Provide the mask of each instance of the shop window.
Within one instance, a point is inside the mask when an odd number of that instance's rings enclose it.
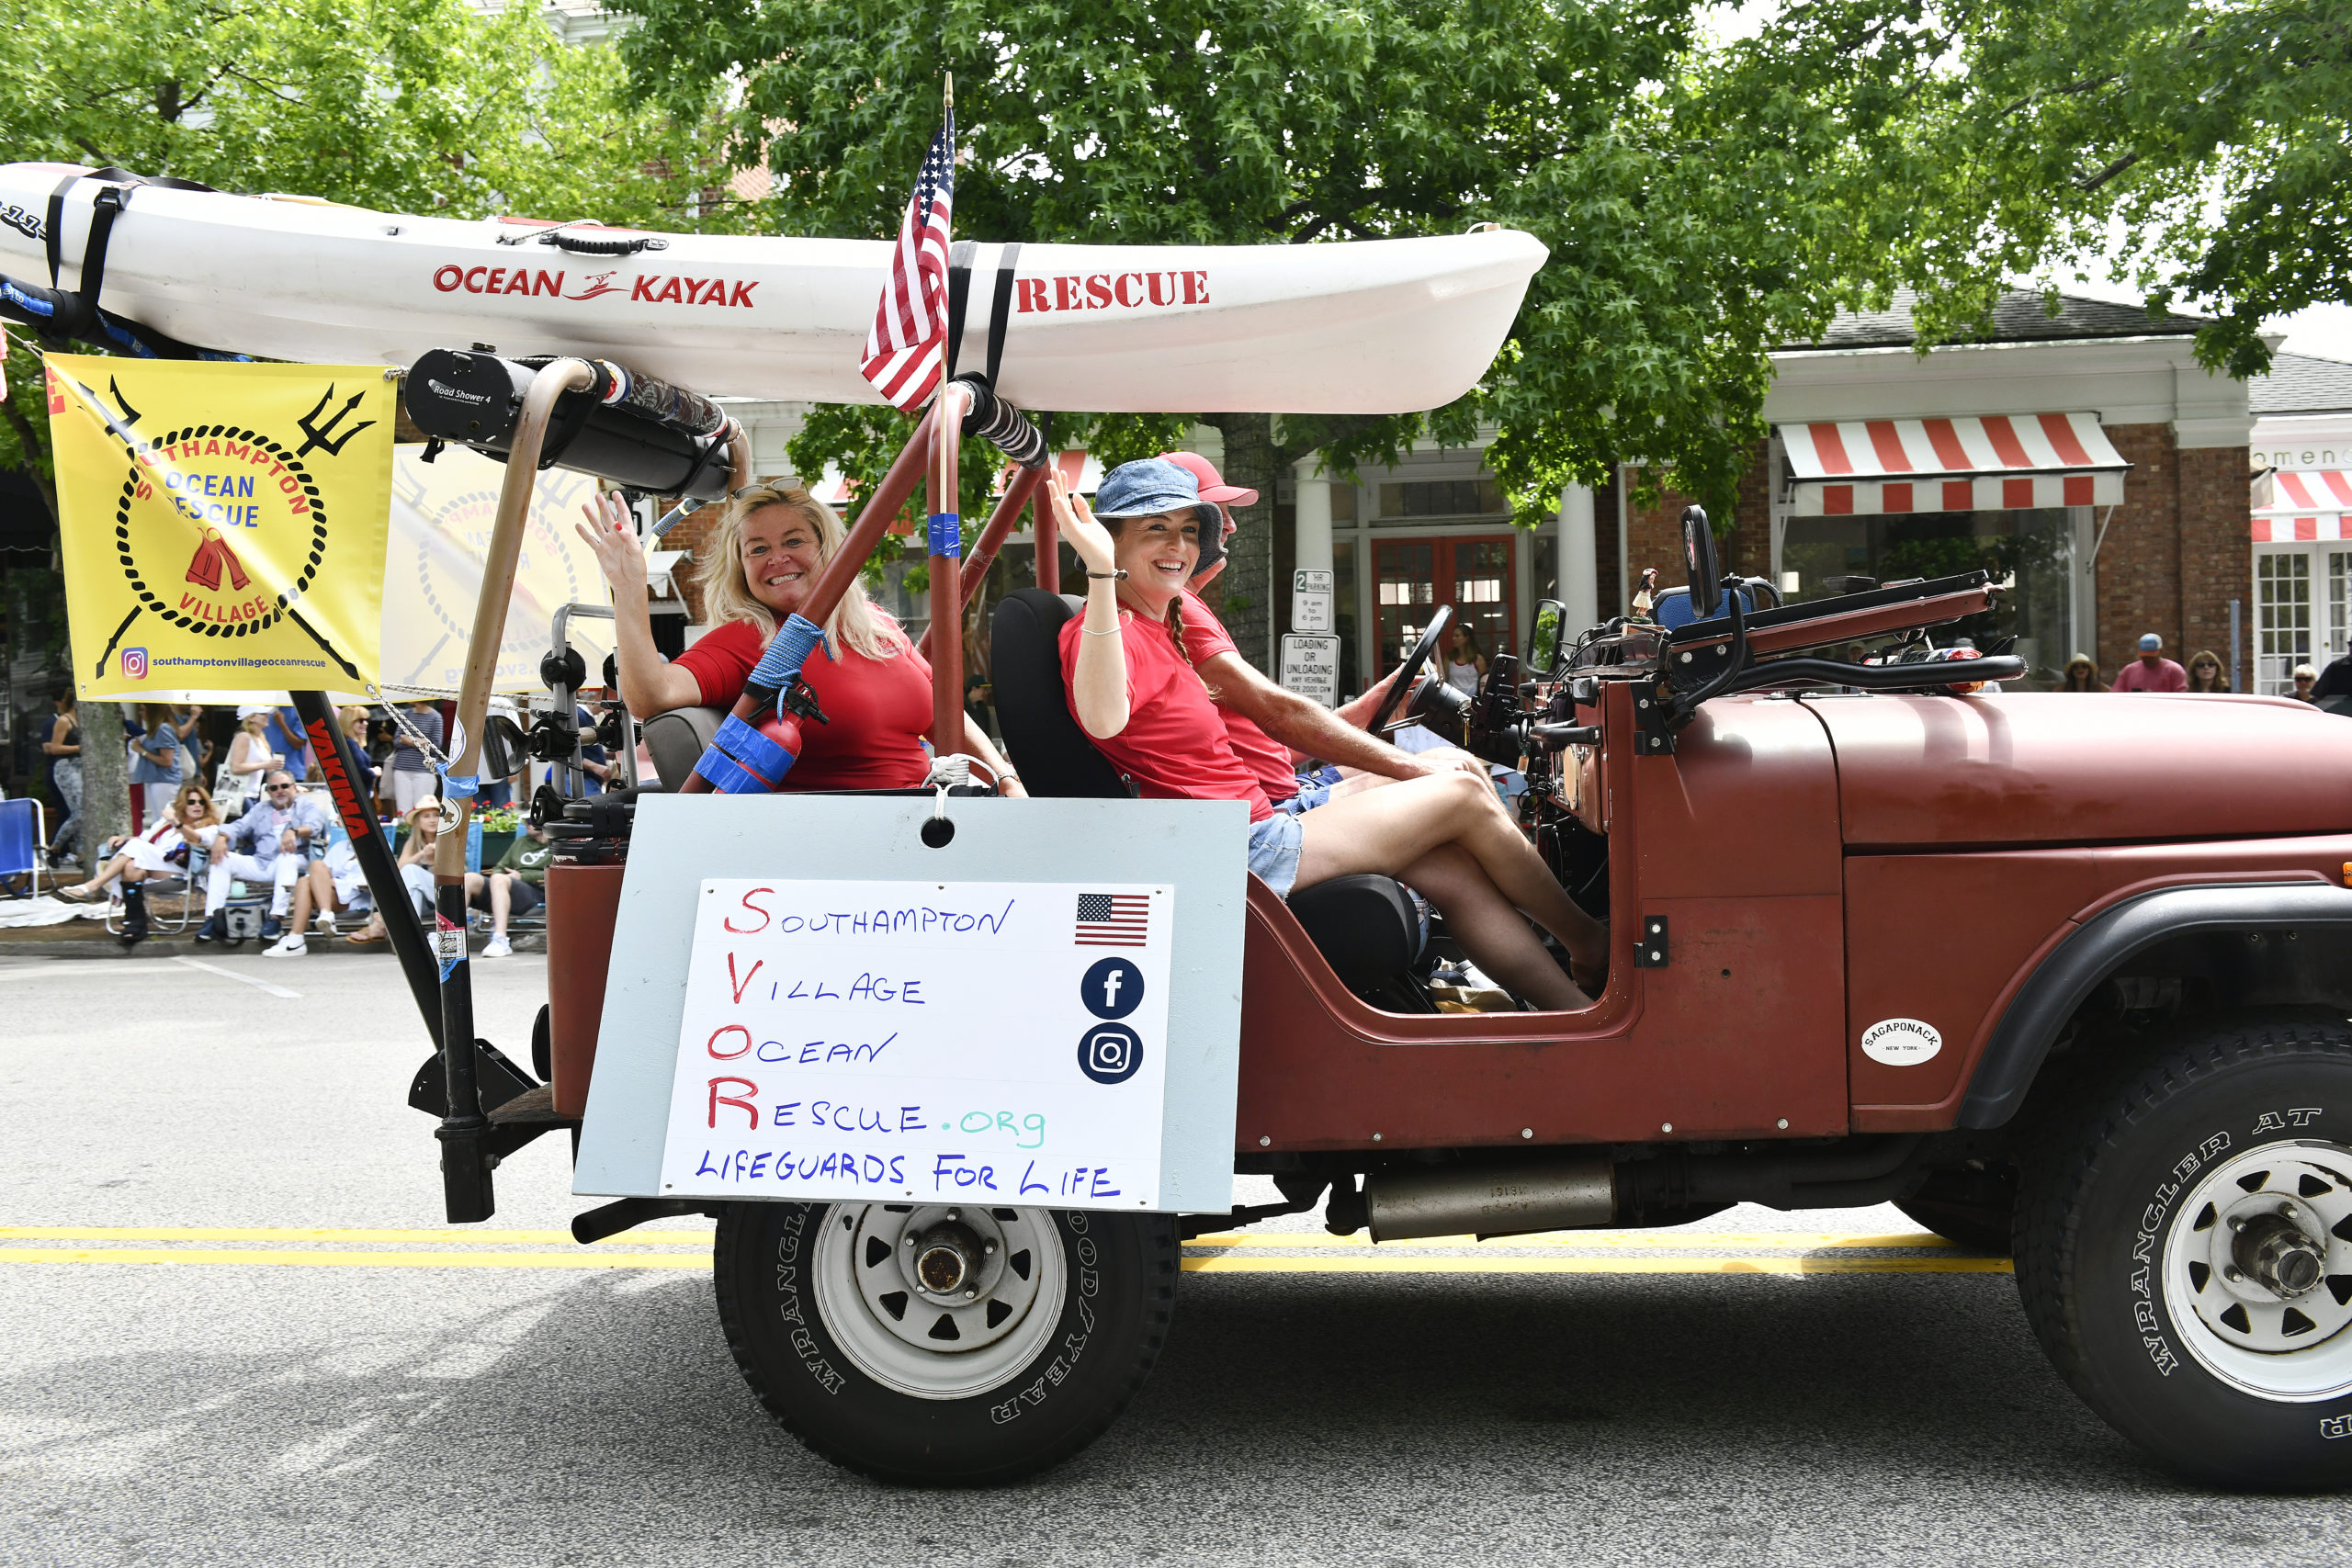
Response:
[[[2277,696],[2292,693],[2291,672],[2297,665],[2313,662],[2312,558],[2308,551],[2264,552],[2256,556],[2256,691]]]
[[[2320,657],[2324,662],[2344,656],[2352,646],[2352,552],[2336,550],[2327,552],[2327,623]]]
[[[1330,487],[1330,509],[1334,522],[1354,523],[1357,519],[1356,487],[1351,484],[1334,482]]]
[[[1506,512],[1498,484],[1487,477],[1464,479],[1391,482],[1378,485],[1379,516],[1382,520],[1415,520],[1496,516]]]
[[[2065,662],[2078,646],[2072,608],[2075,531],[2066,508],[1981,512],[1789,518],[1780,564],[1798,578],[1795,601],[1823,598],[1839,590],[1832,580],[1865,576],[1883,583],[1981,570],[2011,585],[1990,611],[1934,631],[1939,646],[1964,637],[1987,652],[2007,639],[2016,638],[2010,650],[2026,661],[2029,673],[2015,689],[2053,689],[2061,681]]]

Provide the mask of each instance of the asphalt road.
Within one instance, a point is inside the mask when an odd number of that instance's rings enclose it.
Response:
[[[251,953],[187,964],[57,960],[0,963],[0,1563],[2341,1563],[2352,1555],[2352,1516],[2338,1499],[2244,1499],[2195,1492],[2151,1467],[2075,1402],[2042,1361],[1998,1263],[1929,1247],[1893,1208],[1793,1215],[1739,1209],[1677,1234],[1374,1254],[1308,1229],[1191,1251],[1170,1345],[1150,1384],[1104,1440],[1041,1480],[993,1494],[896,1492],[838,1473],[767,1423],[727,1358],[695,1228],[676,1221],[584,1253],[549,1236],[576,1211],[560,1140],[542,1140],[499,1171],[500,1214],[485,1232],[444,1231],[430,1122],[401,1103],[426,1044],[389,961],[337,954],[266,963]],[[482,1032],[520,1051],[543,981],[539,959],[476,964]]]

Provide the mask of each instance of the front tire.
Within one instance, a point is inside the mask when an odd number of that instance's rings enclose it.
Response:
[[[2200,1483],[2249,1491],[2311,1491],[2352,1485],[2352,1033],[2340,1020],[2288,1019],[2218,1026],[2122,1083],[2070,1131],[2052,1131],[2029,1162],[2018,1228],[2018,1280],[2029,1319],[2060,1373],[2117,1430],[2170,1467]]]
[[[992,1484],[1012,1482],[1058,1463],[1097,1438],[1140,1387],[1163,1345],[1172,1311],[1179,1245],[1169,1216],[934,1204],[765,1203],[728,1204],[718,1219],[714,1274],[721,1322],[739,1367],[769,1413],[812,1450],[843,1468],[881,1480],[915,1484]]]

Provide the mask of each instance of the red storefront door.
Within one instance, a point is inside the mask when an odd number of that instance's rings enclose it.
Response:
[[[1384,671],[1401,660],[1440,604],[1453,604],[1456,623],[1472,629],[1484,654],[1515,650],[1514,594],[1516,536],[1374,541],[1375,605],[1378,641],[1377,668]]]

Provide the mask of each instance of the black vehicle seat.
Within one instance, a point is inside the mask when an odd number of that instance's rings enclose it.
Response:
[[[662,713],[641,726],[644,742],[664,792],[678,792],[728,716],[727,710],[714,707],[684,707]]]
[[[998,719],[1023,786],[1034,795],[1061,798],[1118,798],[1133,794],[1120,773],[1092,744],[1067,709],[1057,639],[1061,626],[1083,607],[1080,600],[1031,588],[1014,591],[998,604],[992,618],[989,674]]]
[[[1057,641],[1062,625],[1083,609],[1080,600],[1032,588],[1014,591],[998,604],[992,620],[990,670],[995,704],[1008,750],[1030,794],[1048,797],[1119,797],[1134,793],[1114,765],[1093,745],[1068,710]],[[1403,886],[1386,875],[1356,874],[1334,878],[1293,895],[1288,906],[1348,990],[1374,1005],[1396,1011],[1424,1012],[1434,1010],[1411,971],[1423,944],[1419,913]]]

